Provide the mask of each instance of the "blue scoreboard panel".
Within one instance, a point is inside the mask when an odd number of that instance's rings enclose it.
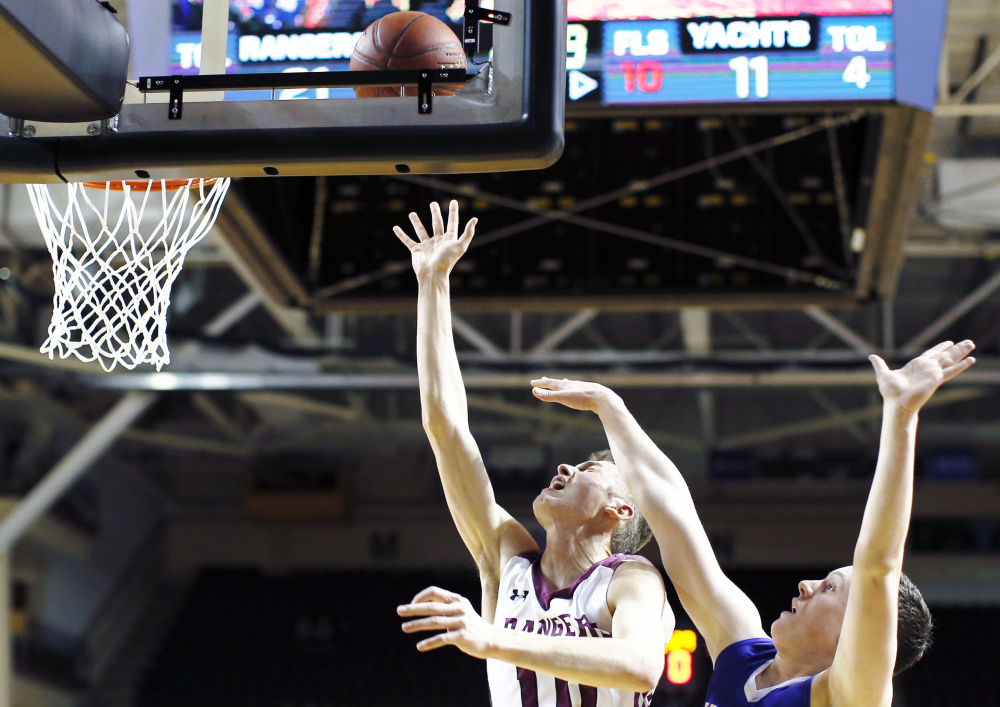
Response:
[[[828,3],[830,13],[850,9],[865,14],[772,14],[649,18],[644,16],[619,18],[608,12],[601,20],[574,18],[571,1],[567,60],[569,101],[614,106],[673,104],[722,104],[891,101],[897,97],[893,14],[890,2],[878,0],[872,2]],[[753,3],[736,0],[714,3],[712,9],[723,13],[727,6],[745,11],[766,10],[769,4],[763,0]],[[813,2],[814,10],[823,10],[823,2]]]

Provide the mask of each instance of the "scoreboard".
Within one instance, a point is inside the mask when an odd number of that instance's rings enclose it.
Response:
[[[795,3],[735,0],[692,4],[719,13],[711,16],[653,17],[634,12],[600,12],[616,3],[575,3],[586,10],[575,12],[571,1],[567,49],[568,101],[613,106],[675,104],[711,104],[886,101],[896,99],[894,23],[891,3],[886,0],[857,0],[844,2],[816,0],[797,4],[825,14],[766,14],[777,6],[787,12]],[[657,6],[658,2],[638,3],[632,7]]]
[[[567,97],[569,106],[623,108],[630,106],[727,106],[805,103],[904,103],[933,111],[947,0],[686,0],[567,0]],[[229,73],[346,71],[353,46],[366,26],[387,13],[409,8],[430,13],[461,33],[465,0],[230,0],[231,14],[227,69]],[[171,62],[166,74],[197,74],[200,59],[200,27],[202,0],[172,0]],[[353,97],[351,89],[287,89],[279,92],[277,98],[314,98]],[[232,100],[251,100],[251,91],[226,96]]]

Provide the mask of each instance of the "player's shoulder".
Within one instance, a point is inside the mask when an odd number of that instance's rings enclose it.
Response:
[[[773,641],[767,637],[755,637],[732,642],[717,654],[706,694],[706,704],[720,707],[731,704],[752,704],[761,707],[812,707],[816,704],[810,696],[813,678],[796,678],[781,684],[762,688],[756,686],[756,676],[774,660],[776,652]]]
[[[772,660],[776,654],[776,650],[773,640],[765,635],[757,637],[751,637],[733,641],[720,651],[715,660],[715,672],[726,671],[746,670],[751,672],[760,666]]]
[[[661,573],[650,561],[643,557],[634,555],[621,555],[616,557],[620,559],[606,565],[613,570],[613,574],[608,585],[608,599],[613,603],[614,598],[624,593],[639,590],[639,588],[647,588],[658,593],[665,593],[665,584]]]
[[[662,576],[660,572],[651,561],[640,555],[616,554],[611,556],[600,564],[604,565],[613,571],[612,582],[634,577],[655,577],[663,584]]]
[[[620,553],[616,553],[597,563],[597,565],[604,566],[616,571],[620,567],[624,566],[629,567],[644,566],[655,570],[655,567],[651,561],[643,556]]]
[[[502,559],[496,575],[498,582],[501,583],[515,575],[520,576],[524,574],[533,574],[535,565],[540,561],[542,552],[535,550],[528,550],[510,555]]]
[[[832,707],[830,693],[829,670],[824,670],[813,678],[810,688],[810,707]]]

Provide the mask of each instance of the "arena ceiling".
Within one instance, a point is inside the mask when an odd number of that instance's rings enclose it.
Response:
[[[119,437],[110,454],[159,480],[179,506],[231,508],[260,469],[284,463],[293,482],[323,468],[358,478],[362,503],[422,502],[440,495],[423,471],[431,462],[421,426],[415,375],[415,291],[405,252],[386,229],[431,199],[458,198],[481,219],[482,256],[459,268],[455,324],[475,437],[513,491],[535,483],[532,471],[604,446],[597,418],[544,406],[533,399],[526,381],[538,375],[596,378],[619,390],[643,424],[695,479],[705,479],[738,454],[779,478],[795,463],[825,477],[863,475],[873,456],[880,410],[866,354],[875,351],[899,363],[944,338],[974,338],[981,362],[922,416],[923,448],[971,448],[994,477],[1000,457],[1000,297],[999,243],[990,213],[959,228],[948,219],[950,191],[937,166],[947,159],[997,158],[1000,118],[1000,52],[988,29],[1000,26],[1000,1],[951,0],[939,112],[932,121],[912,112],[767,116],[617,116],[601,122],[573,115],[567,156],[554,177],[530,173],[482,178],[258,179],[235,186],[213,235],[190,255],[170,306],[171,379],[46,359],[34,353],[44,335],[51,305],[51,267],[21,185],[0,185],[0,259],[9,272],[0,289],[0,365],[8,465],[29,485],[121,398],[151,390],[140,417]],[[861,242],[844,207],[872,188],[870,227]],[[392,489],[363,473],[374,457],[403,460]],[[875,172],[865,167],[865,135],[874,119],[887,124]],[[763,144],[790,132],[819,126],[796,147]],[[566,215],[579,201],[610,196],[598,210]],[[718,158],[760,142],[761,147],[724,162]]]

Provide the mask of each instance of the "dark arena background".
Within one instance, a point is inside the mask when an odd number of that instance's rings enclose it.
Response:
[[[129,83],[120,125],[97,121],[88,144],[27,120],[1,116],[0,230],[0,566],[9,582],[10,677],[0,707],[464,707],[489,704],[485,664],[450,647],[423,655],[401,630],[395,607],[433,583],[480,601],[476,570],[450,519],[422,422],[416,375],[416,285],[408,253],[391,231],[433,201],[458,200],[463,219],[478,216],[478,235],[451,277],[455,332],[473,429],[500,503],[541,540],[530,502],[563,464],[608,446],[597,417],[535,401],[527,381],[540,375],[601,380],[620,393],[641,424],[682,469],[724,570],[760,607],[766,629],[797,594],[797,583],[850,563],[878,449],[882,402],[866,355],[879,352],[894,368],[941,340],[974,339],[978,364],[938,394],[920,416],[914,502],[905,566],[935,613],[935,642],[922,663],[895,680],[894,707],[999,706],[1000,556],[1000,66],[1000,3],[981,0],[568,0],[562,153],[545,169],[412,169],[401,161],[387,173],[357,160],[352,171],[273,168],[234,180],[212,232],[189,252],[168,310],[171,364],[131,372],[37,353],[52,313],[54,267],[6,140],[56,153],[55,182],[77,163],[58,151],[82,143],[93,157],[136,128],[129,109],[163,108],[157,130],[212,151],[212,120],[263,121],[273,105],[286,112],[244,148],[271,149],[312,104],[351,105],[352,87],[308,85],[185,95],[186,122],[165,124],[168,96],[140,93],[139,76],[195,77],[210,60],[234,81],[265,72],[314,76],[345,70],[360,32],[387,13],[419,10],[463,33],[463,0],[233,0],[214,17],[223,34],[212,53],[202,31],[220,4],[215,0],[109,0],[131,37]],[[712,663],[667,582],[678,625],[668,644],[654,707],[703,707]],[[89,469],[13,543],[6,524],[51,475],[68,465]],[[510,28],[483,24],[473,73],[488,75],[492,42]],[[101,426],[123,401],[143,410],[112,434]],[[409,123],[383,128],[385,140],[420,122],[414,98]],[[473,99],[435,95],[435,111]],[[497,7],[524,10],[526,0],[498,0]],[[335,107],[330,124],[355,119]],[[447,143],[450,127],[425,133]],[[655,541],[642,554],[659,564]]]

